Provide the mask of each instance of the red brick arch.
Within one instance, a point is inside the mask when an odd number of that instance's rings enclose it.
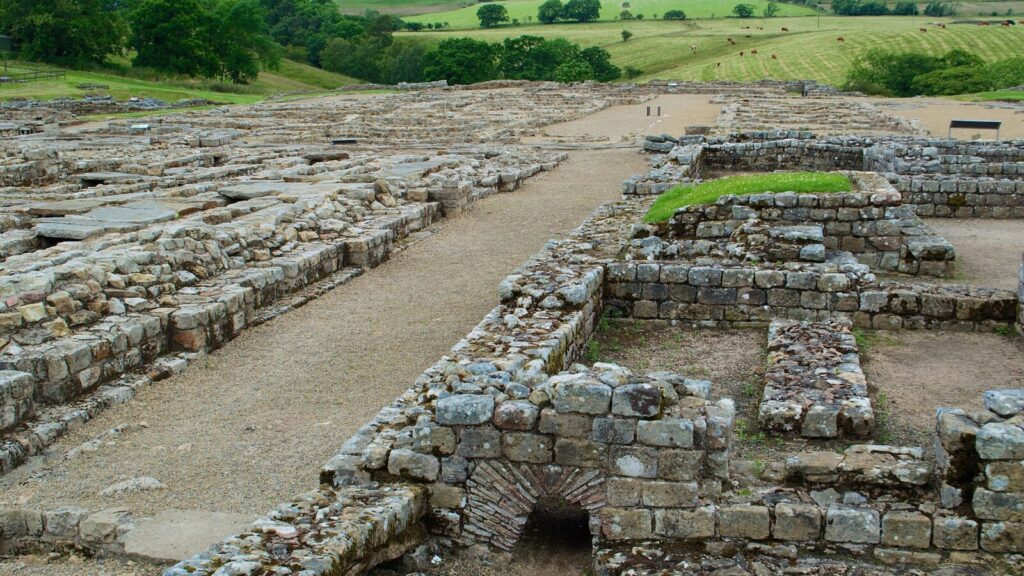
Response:
[[[529,516],[538,500],[545,497],[561,498],[572,505],[578,506],[589,514],[592,535],[597,533],[597,511],[605,506],[605,474],[597,469],[552,465],[516,464],[498,460],[480,461],[467,483],[468,495],[464,513],[463,534],[478,542],[485,543],[506,551],[511,550],[519,540]]]

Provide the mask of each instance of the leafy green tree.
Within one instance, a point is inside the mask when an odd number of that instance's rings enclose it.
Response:
[[[663,19],[666,20],[680,20],[678,21],[686,20],[687,17],[684,11],[680,9],[666,11],[663,15]]]
[[[636,78],[643,74],[643,72],[641,69],[631,66],[626,66],[625,71],[626,77],[631,80]]]
[[[320,53],[320,60],[323,68],[330,71],[369,81],[380,77],[381,71],[379,61],[383,52],[384,48],[375,43],[363,41],[359,39],[331,38]]]
[[[601,5],[599,0],[569,0],[564,6],[561,17],[568,20],[574,20],[581,23],[592,21],[599,19]]]
[[[220,65],[211,40],[215,27],[214,17],[207,2],[200,0],[141,0],[130,15],[132,33],[130,45],[137,52],[132,66],[192,76],[216,76],[220,71]]]
[[[941,59],[927,54],[912,52],[895,53],[881,49],[872,49],[856,60],[847,73],[846,87],[851,90],[891,96],[909,96],[914,95],[913,83],[915,76],[928,73],[945,67]]]
[[[550,24],[555,22],[561,17],[563,9],[562,1],[558,0],[547,0],[541,4],[538,10],[538,20],[545,24]]]
[[[503,22],[509,22],[510,18],[507,10],[504,5],[496,4],[483,4],[476,12],[481,27],[486,28],[496,27]]]
[[[256,78],[261,68],[273,69],[278,66],[280,59],[280,49],[270,35],[264,12],[257,0],[215,0],[211,9],[212,24],[209,37],[211,50],[219,61],[219,74],[222,79],[227,78],[236,83],[246,83]]]
[[[1003,60],[990,64],[987,68],[987,73],[991,80],[994,89],[998,89],[1017,86],[1024,85],[1024,56]]]
[[[603,48],[594,46],[585,49],[581,51],[580,55],[590,66],[593,72],[593,79],[603,82],[609,82],[618,79],[621,75],[621,70],[616,66],[612,64],[610,54]]]
[[[24,58],[78,66],[83,64],[103,62],[107,56],[122,51],[125,46],[129,33],[128,27],[116,5],[108,0],[0,0],[0,30],[11,36]]]
[[[327,41],[332,38],[353,38],[365,33],[366,19],[360,16],[341,15],[332,0],[259,0],[265,12],[271,36],[280,44],[286,46],[302,46],[306,48],[307,61],[314,65],[320,65],[319,55]]]
[[[763,14],[765,18],[769,18],[774,17],[778,14],[779,6],[778,2],[774,0],[770,0],[767,4],[763,10]]]
[[[429,53],[426,58],[425,75],[428,80],[438,80],[445,79],[454,84],[469,84],[495,79],[497,74],[496,48],[489,43],[464,37],[447,39],[439,43],[435,50]]]
[[[621,35],[623,42],[627,42],[629,39],[633,37],[633,33],[627,30],[622,30]]]
[[[957,66],[949,68],[937,70],[924,74],[917,75],[912,81],[912,89],[915,94],[928,95],[951,95],[980,92],[989,90],[993,88],[993,84],[984,67],[980,66]]]
[[[892,15],[916,15],[919,13],[916,1],[901,1],[896,3],[896,4],[892,10]]]
[[[633,19],[633,16],[631,12],[627,9],[626,10],[622,10],[619,15],[619,19],[624,20],[629,20]]]
[[[736,16],[740,18],[749,18],[753,17],[755,8],[752,4],[741,3],[734,6],[731,12]]]
[[[588,63],[581,58],[576,58],[563,63],[556,68],[555,73],[555,81],[563,83],[582,82],[593,78],[593,71]]]

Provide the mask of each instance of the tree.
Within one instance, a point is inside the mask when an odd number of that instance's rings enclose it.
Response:
[[[576,58],[563,63],[555,71],[555,81],[563,83],[582,82],[593,78],[593,71],[588,63],[580,58]]]
[[[993,89],[992,82],[983,66],[959,66],[939,70],[916,76],[913,80],[912,87],[914,93],[925,95],[950,95],[981,92]]]
[[[749,18],[753,17],[755,8],[752,4],[741,3],[734,6],[732,12],[734,15],[740,18]]]
[[[0,30],[10,35],[24,58],[74,65],[103,62],[108,55],[119,52],[125,47],[129,31],[121,12],[114,9],[117,5],[107,0],[0,0]]]
[[[629,20],[633,19],[633,16],[631,12],[627,9],[620,11],[619,18],[621,20]]]
[[[439,80],[444,79],[454,84],[470,84],[495,79],[497,70],[495,47],[486,42],[464,37],[447,39],[438,44],[437,48],[428,54],[426,60],[425,75],[428,80]]]
[[[192,76],[216,76],[220,70],[220,64],[211,41],[215,25],[208,3],[198,0],[141,0],[130,15],[132,33],[130,45],[137,52],[132,66]]]
[[[538,20],[543,23],[548,24],[554,23],[556,21],[562,16],[563,6],[560,0],[547,0],[541,4],[538,10]]]
[[[507,9],[503,5],[497,4],[483,4],[476,12],[481,27],[486,28],[496,27],[503,22],[510,21]]]
[[[597,20],[600,15],[601,4],[599,0],[569,0],[564,6],[561,17],[568,20],[574,20],[581,23]]]
[[[914,1],[899,1],[892,10],[892,15],[918,15],[918,10],[917,3]]]
[[[633,37],[633,33],[627,30],[622,30],[621,35],[623,42],[627,42],[629,39]]]
[[[687,17],[684,11],[680,9],[666,11],[663,15],[663,19],[666,20],[680,20],[678,21],[686,20]]]
[[[273,69],[278,66],[280,59],[280,48],[270,36],[264,13],[257,0],[215,0],[211,12],[212,20],[210,42],[212,51],[219,62],[219,74],[222,79],[226,77],[235,83],[246,83],[256,78],[261,68]]]
[[[631,66],[626,66],[625,71],[626,77],[631,80],[636,78],[643,74],[643,72],[641,69]]]
[[[610,62],[611,57],[607,50],[600,47],[594,46],[582,50],[580,55],[590,66],[593,72],[593,78],[598,81],[603,82],[609,82],[618,79],[621,75],[621,70]]]
[[[847,73],[846,88],[857,91],[893,96],[914,96],[913,81],[915,76],[928,73],[944,67],[941,59],[927,54],[912,52],[895,53],[880,49],[872,49],[856,60]]]
[[[777,15],[779,8],[779,3],[774,0],[770,0],[767,4],[763,10],[763,14],[765,18],[769,18],[774,17]]]

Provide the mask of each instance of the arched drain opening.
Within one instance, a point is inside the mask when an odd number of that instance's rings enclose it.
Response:
[[[517,566],[516,574],[529,574],[533,576],[573,576],[589,574],[591,569],[592,541],[589,512],[559,497],[541,497],[537,501],[524,527],[522,534],[513,551],[513,564]]]

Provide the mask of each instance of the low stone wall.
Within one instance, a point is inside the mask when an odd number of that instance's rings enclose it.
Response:
[[[1024,335],[1024,263],[1023,261],[1019,273],[1018,296],[1019,308],[1017,322],[1017,329],[1020,334]]]
[[[835,320],[813,323],[775,320],[768,327],[768,358],[763,396],[758,412],[760,428],[778,433],[796,433],[808,438],[867,437],[874,431],[874,415],[868,393],[867,383],[860,365],[858,347],[849,323]]]
[[[606,305],[615,307],[623,316],[641,319],[682,320],[701,325],[723,326],[767,323],[774,318],[813,321],[839,317],[851,319],[856,326],[898,329],[990,330],[1014,322],[1018,303],[1016,295],[1007,291],[949,285],[915,285],[893,282],[876,282],[866,270],[848,269],[832,264],[794,264],[784,267],[757,266],[663,261],[642,263],[618,262],[609,264],[605,289]]]

